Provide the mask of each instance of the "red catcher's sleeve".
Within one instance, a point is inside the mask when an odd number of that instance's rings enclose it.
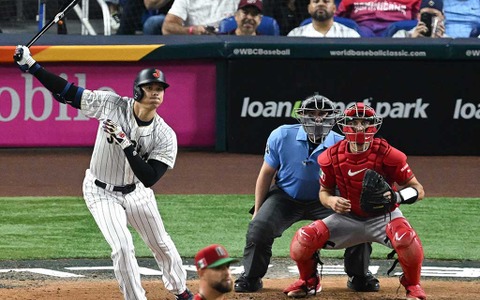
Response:
[[[384,169],[387,173],[387,177],[391,178],[400,185],[404,185],[407,182],[414,177],[414,174],[407,162],[407,157],[404,153],[397,149],[391,146],[391,150],[388,153],[384,158],[384,165],[385,165]]]
[[[330,148],[329,148],[318,156],[317,161],[319,164],[321,168],[320,184],[324,187],[329,189],[333,189],[336,185],[334,172],[332,163],[331,158],[331,153]]]

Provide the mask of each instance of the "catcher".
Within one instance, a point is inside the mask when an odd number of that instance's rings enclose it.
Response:
[[[362,103],[356,103],[345,110],[337,120],[337,124],[344,135],[346,139],[329,148],[317,158],[322,170],[320,196],[321,203],[336,212],[323,220],[318,220],[298,230],[291,241],[290,257],[296,261],[301,278],[284,290],[289,297],[305,297],[311,289],[318,284],[316,253],[318,249],[341,249],[367,242],[377,242],[395,250],[403,271],[399,282],[406,288],[406,299],[426,299],[426,294],[420,284],[421,268],[424,256],[422,246],[419,238],[398,207],[402,204],[411,204],[424,198],[424,188],[417,180],[408,164],[406,155],[390,145],[383,139],[374,137],[383,121],[372,108]],[[340,195],[334,195],[337,187]]]

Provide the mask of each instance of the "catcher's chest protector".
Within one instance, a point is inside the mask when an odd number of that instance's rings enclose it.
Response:
[[[370,147],[365,153],[353,155],[347,153],[348,142],[344,141],[332,147],[331,150],[332,163],[334,170],[336,179],[336,183],[342,197],[358,202],[361,194],[363,177],[365,169],[372,169],[383,175],[383,159],[385,155],[389,150],[389,145],[384,139],[375,138]]]

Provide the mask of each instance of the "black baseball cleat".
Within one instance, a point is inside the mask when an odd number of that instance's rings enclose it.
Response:
[[[247,293],[256,292],[261,289],[263,288],[263,283],[261,278],[248,278],[242,273],[240,277],[236,280],[235,281],[234,288],[235,292],[242,293]]]
[[[379,280],[373,276],[372,272],[368,272],[366,276],[352,276],[348,278],[347,285],[348,288],[358,292],[378,292],[380,288]]]

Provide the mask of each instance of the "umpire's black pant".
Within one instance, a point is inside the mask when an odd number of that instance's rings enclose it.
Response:
[[[261,278],[266,274],[272,254],[272,246],[275,238],[280,237],[286,229],[292,226],[295,222],[303,220],[313,220],[323,219],[333,213],[333,211],[324,207],[318,199],[310,201],[300,201],[296,200],[277,187],[274,187],[269,193],[254,219],[250,222],[246,236],[246,245],[244,249],[243,262],[246,277],[251,278]],[[348,276],[363,276],[367,273],[372,249],[371,244],[367,243],[348,248],[345,251],[344,258],[345,270]]]

